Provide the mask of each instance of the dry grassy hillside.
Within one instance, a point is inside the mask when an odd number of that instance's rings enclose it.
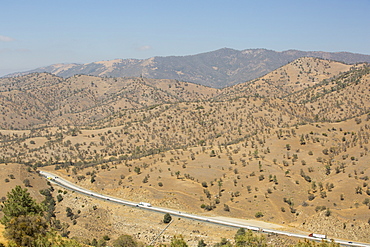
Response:
[[[328,79],[340,73],[348,70],[355,65],[349,65],[337,62],[310,57],[304,57],[298,59],[271,72],[257,79],[223,89],[219,97],[222,99],[236,97],[243,97],[246,95],[257,95],[265,97],[282,97],[306,88],[312,87],[325,79]]]
[[[219,90],[198,85],[172,80],[159,80],[140,78],[107,78],[79,75],[67,79],[63,79],[47,73],[37,73],[20,77],[0,79],[0,105],[4,106],[1,111],[0,127],[4,129],[25,129],[38,126],[49,125],[85,125],[109,116],[123,109],[135,109],[158,104],[204,100],[214,96]]]
[[[1,79],[0,85],[3,108],[0,135],[0,183],[8,190],[17,184],[30,182],[36,192],[45,185],[33,169],[51,170],[80,185],[96,191],[135,201],[146,201],[156,205],[217,217],[232,217],[244,219],[257,219],[277,224],[280,228],[293,227],[298,231],[314,232],[360,241],[370,242],[370,208],[369,161],[370,118],[368,105],[369,69],[367,65],[351,66],[312,58],[301,58],[255,81],[221,91],[185,82],[139,78],[103,78],[80,75],[65,80],[48,74],[35,74],[22,77]],[[57,216],[71,227],[71,237],[88,238],[111,233],[116,236],[127,230],[143,241],[149,241],[163,226],[157,216],[131,208],[120,208],[58,189],[53,194],[60,199],[57,205]],[[211,230],[190,221],[176,222],[169,234],[185,232],[194,245],[200,238],[206,238],[211,242],[220,237],[216,227]],[[79,216],[74,219],[65,216],[65,207],[70,207]],[[22,130],[11,130],[28,126],[35,127]],[[162,241],[167,242],[172,235],[166,235]],[[232,236],[231,232],[224,230],[226,236]],[[55,125],[51,127],[41,127],[46,124]]]
[[[302,105],[305,105],[315,116],[315,120],[326,121],[340,121],[362,115],[370,111],[370,99],[369,95],[370,81],[370,67],[368,66],[359,66],[330,80],[325,80],[314,87],[308,88],[286,97],[286,100]]]
[[[297,125],[310,117],[305,108],[299,107],[293,104],[251,97],[222,102],[208,102],[167,104],[140,110],[130,110],[122,111],[119,115],[108,119],[101,123],[102,128],[92,129],[84,129],[77,127],[67,127],[34,129],[28,132],[24,131],[0,131],[0,136],[3,142],[0,154],[4,162],[25,162],[45,164],[83,161],[88,164],[96,164],[108,159],[115,160],[124,160],[156,153],[177,148],[212,145],[217,146],[237,143],[259,133],[271,132],[275,128]]]
[[[353,120],[337,124],[311,124],[293,128],[278,128],[273,131],[259,133],[237,144],[227,145],[200,146],[191,148],[178,149],[122,162],[114,161],[98,166],[87,168],[70,166],[62,169],[53,167],[44,168],[60,174],[83,186],[93,190],[136,201],[147,201],[155,205],[177,209],[199,214],[233,217],[245,219],[254,219],[259,211],[261,220],[321,233],[331,236],[369,242],[369,211],[370,187],[368,181],[370,176],[368,143],[370,136],[370,127],[367,115],[363,116],[361,124]]]
[[[78,75],[65,79],[46,73],[37,73],[19,77],[0,79],[0,103],[3,107],[1,111],[0,125],[1,129],[24,129],[44,126],[91,125],[97,121],[109,118],[114,114],[122,114],[122,110],[129,109],[143,109],[147,107],[170,103],[204,101],[214,99],[218,101],[240,97],[261,96],[271,98],[277,97],[281,98],[297,92],[301,94],[295,94],[295,102],[303,101],[310,97],[305,90],[316,97],[317,92],[311,90],[324,90],[321,80],[328,80],[348,70],[358,67],[316,58],[300,58],[258,79],[221,90],[175,80],[162,80],[142,78],[107,78],[82,75]],[[322,114],[309,109],[314,114]],[[357,114],[362,114],[367,111],[362,111]]]
[[[121,133],[121,126],[95,130],[82,130],[74,133],[61,129],[49,129],[42,132],[21,132],[5,135],[9,141],[16,141],[16,136],[25,138],[24,142],[2,149],[17,156],[19,162],[32,157],[31,163],[36,165],[58,163],[44,168],[62,174],[83,186],[94,190],[137,201],[148,201],[157,205],[198,213],[247,219],[255,218],[257,213],[261,211],[263,220],[323,233],[333,236],[365,241],[370,241],[367,236],[369,231],[368,220],[370,190],[368,184],[369,171],[368,166],[369,116],[365,115],[359,118],[339,123],[325,123],[286,127],[282,125],[259,130],[251,135],[245,135],[235,144],[209,142],[191,143],[191,146],[150,155],[137,159],[119,158],[118,154],[113,154],[117,147],[116,143],[126,144],[127,134]],[[137,130],[138,124],[130,129],[133,140],[131,145],[133,152],[127,151],[127,155],[143,152],[140,148],[144,128]],[[225,122],[220,122],[219,127],[233,120],[224,113]],[[241,134],[247,134],[247,128],[243,128]],[[85,156],[95,155],[92,161]],[[27,138],[28,134],[40,137]],[[97,138],[96,144],[92,144],[93,138]],[[166,126],[167,122],[160,122],[162,126]],[[190,129],[197,133],[192,124]],[[231,136],[231,132],[222,136]],[[28,149],[24,146],[34,146]]]
[[[8,191],[18,185],[25,187],[27,187],[32,197],[39,201],[43,200],[43,196],[38,193],[39,190],[47,188],[46,181],[42,178],[31,168],[20,164],[12,163],[2,163],[0,166],[0,185],[4,189],[0,190],[0,197],[2,202],[6,196]],[[24,186],[27,182],[28,186]]]

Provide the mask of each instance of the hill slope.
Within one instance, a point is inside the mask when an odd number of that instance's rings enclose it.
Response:
[[[160,80],[140,78],[105,78],[83,75],[79,75],[65,79],[46,73],[35,73],[24,76],[0,79],[0,103],[3,107],[0,112],[3,116],[0,120],[0,128],[28,128],[38,125],[85,125],[106,117],[123,109],[135,109],[158,104],[179,102],[204,100],[214,96],[219,90],[198,85],[172,80]]]
[[[362,115],[370,111],[369,105],[370,105],[369,89],[370,85],[370,67],[367,65],[354,67],[350,70],[335,77],[330,80],[324,80],[312,87],[304,89],[286,97],[286,100],[300,104],[304,104],[307,108],[311,110],[314,115],[316,120],[325,121],[337,121],[337,122]]]
[[[23,75],[36,72],[48,72],[63,77],[69,77],[79,74],[84,74],[97,76],[118,77],[143,77],[159,79],[174,79],[182,81],[186,81],[217,88],[221,88],[237,84],[257,78],[301,57],[316,57],[324,59],[333,60],[351,64],[361,62],[370,62],[370,55],[366,55],[343,52],[334,53],[326,52],[312,52],[293,50],[278,52],[265,49],[249,49],[241,51],[227,48],[195,55],[183,56],[155,57],[141,60],[137,59],[119,59],[108,61],[103,61],[84,64],[57,64],[44,67],[25,72],[11,74],[10,76],[14,76]]]
[[[314,58],[301,58],[256,80],[221,90],[179,81],[138,78],[108,78],[80,75],[66,79],[45,73],[0,79],[0,96],[2,107],[2,127],[8,130],[0,130],[0,166],[3,175],[0,185],[8,186],[16,183],[11,173],[18,179],[18,171],[30,172],[19,179],[31,178],[31,186],[37,186],[34,170],[39,167],[59,173],[71,181],[93,190],[136,201],[141,201],[192,213],[248,219],[259,217],[266,221],[336,237],[369,242],[370,170],[369,166],[370,114],[369,104],[370,72],[369,65],[351,65]],[[136,227],[144,221],[158,226],[159,217],[93,200],[74,193],[68,194],[54,190],[64,199],[57,204],[59,217],[71,226],[71,236],[90,238],[97,234],[120,234],[120,229],[126,229],[147,240],[155,234]],[[74,219],[66,217],[65,206],[83,215]],[[177,232],[186,229],[181,218]],[[9,130],[13,128],[33,126],[25,130]],[[55,127],[45,127],[46,123]],[[16,164],[26,164],[28,168]],[[164,229],[162,224],[157,229]]]
[[[332,121],[350,118],[367,112],[367,76],[369,67],[365,64],[349,65],[337,62],[308,57],[304,57],[296,60],[260,78],[223,89],[217,89],[177,80],[138,78],[116,78],[79,75],[68,78],[63,78],[47,73],[36,73],[18,77],[0,78],[0,102],[1,108],[0,128],[7,129],[25,129],[38,126],[83,125],[92,125],[107,118],[111,119],[117,116],[125,115],[124,110],[135,109],[143,109],[163,104],[170,104],[182,102],[221,101],[231,100],[237,98],[262,97],[272,105],[289,105],[289,107],[279,107],[284,111],[298,118],[297,122],[311,122],[318,119],[326,119]],[[345,111],[338,106],[343,104],[343,100],[348,101]],[[334,95],[340,91],[341,101]],[[333,109],[337,109],[335,114],[331,115]],[[355,93],[357,97],[347,97]],[[284,100],[275,100],[277,97]]]
[[[355,66],[332,61],[309,57],[304,57],[298,59],[271,72],[257,79],[243,83],[230,87],[224,88],[218,98],[242,97],[248,95],[256,95],[264,97],[283,97],[306,88],[311,88],[323,80],[328,79],[348,70]]]

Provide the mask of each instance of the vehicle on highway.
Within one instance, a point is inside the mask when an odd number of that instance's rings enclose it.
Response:
[[[326,239],[328,237],[326,235],[320,234],[312,233],[307,236],[312,237],[323,239]]]
[[[86,195],[90,195],[96,198],[107,200],[111,202],[116,202],[124,205],[133,206],[139,207],[143,209],[150,210],[163,213],[169,213],[196,220],[233,227],[249,229],[250,230],[276,235],[282,235],[295,237],[305,239],[309,238],[309,239],[317,241],[323,241],[327,240],[327,236],[323,234],[312,233],[308,235],[305,233],[299,234],[273,229],[259,228],[254,226],[246,225],[242,223],[238,223],[230,222],[225,221],[187,213],[164,208],[160,208],[153,206],[149,203],[145,202],[136,203],[136,202],[127,201],[115,198],[85,189],[63,179],[58,177],[51,173],[47,172],[40,171],[41,175],[48,179],[53,179],[53,183],[58,184],[67,189],[74,191],[79,192]],[[334,239],[332,240],[342,245],[347,246],[370,247],[370,244],[366,243],[358,243],[347,240],[347,241],[339,239]]]
[[[256,231],[259,232],[257,231],[262,231],[262,229],[257,227],[249,226],[246,228],[249,230]]]

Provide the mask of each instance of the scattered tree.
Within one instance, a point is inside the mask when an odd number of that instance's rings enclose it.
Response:
[[[166,224],[170,223],[172,219],[171,215],[168,213],[167,212],[164,216],[163,222]]]

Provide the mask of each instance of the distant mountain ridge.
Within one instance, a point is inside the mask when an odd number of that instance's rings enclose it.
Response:
[[[82,64],[56,64],[24,72],[15,73],[5,76],[8,77],[19,76],[37,72],[46,72],[54,74],[58,76],[67,78],[79,74],[108,77],[143,77],[157,79],[172,79],[191,82],[215,88],[223,88],[251,80],[264,75],[292,61],[301,57],[315,57],[350,64],[365,62],[370,62],[370,55],[357,54],[346,52],[335,52],[309,51],[289,50],[280,52],[264,49],[256,49],[236,50],[228,48],[223,48],[218,50],[194,55],[181,56],[154,57],[147,59],[119,59]]]
[[[303,57],[281,67],[259,78],[222,89],[217,89],[183,81],[167,79],[153,79],[141,77],[101,77],[86,75],[76,75],[65,79],[49,73],[34,73],[23,76],[0,78],[0,113],[2,117],[0,121],[0,129],[24,129],[44,126],[79,125],[94,125],[99,121],[106,119],[113,119],[127,111],[141,109],[145,111],[157,106],[169,104],[173,105],[183,102],[192,102],[196,104],[207,101],[212,102],[229,102],[239,98],[262,98],[280,105],[283,112],[290,112],[305,122],[312,122],[314,118],[329,121],[340,121],[361,115],[370,112],[370,99],[368,95],[370,78],[370,64],[364,64],[350,65],[338,62],[309,57]],[[292,105],[282,106],[289,103]]]

